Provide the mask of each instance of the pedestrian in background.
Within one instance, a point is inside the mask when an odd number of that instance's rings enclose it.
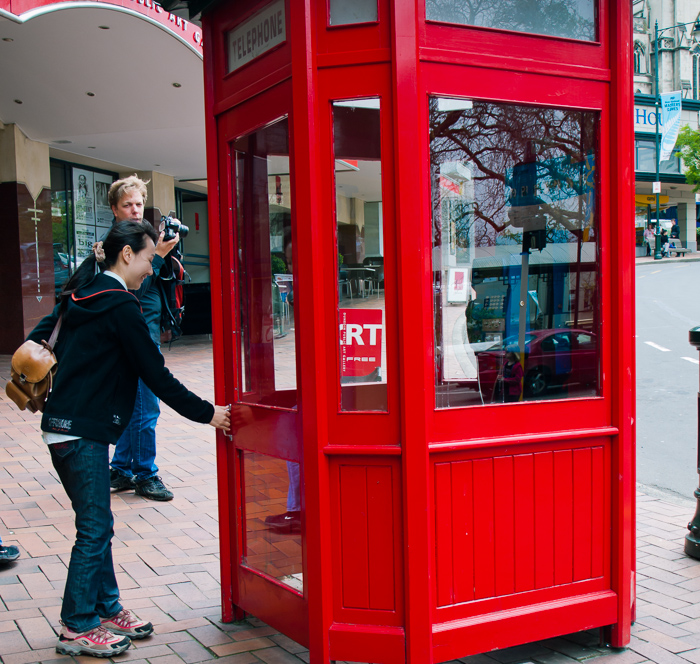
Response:
[[[644,229],[644,243],[646,246],[646,256],[650,256],[653,252],[652,250],[652,246],[654,243],[655,236],[651,223]]]
[[[110,485],[113,490],[120,491],[133,489],[137,495],[153,500],[168,501],[173,499],[173,494],[163,483],[156,464],[156,427],[160,412],[159,400],[150,388],[139,378],[133,414],[128,426],[117,443],[111,462]],[[156,254],[153,259],[153,273],[149,275],[135,292],[140,304],[153,343],[160,349],[162,298],[159,276],[163,272],[170,273],[165,259],[176,246],[180,239],[178,234],[168,242],[163,242],[162,233],[156,245]],[[144,208],[147,198],[147,183],[134,175],[111,183],[108,198],[114,217],[114,225],[126,221],[139,222],[143,220]]]
[[[497,378],[497,385],[500,381],[499,391],[504,402],[516,402],[520,400],[522,392],[523,370],[517,354],[517,347],[509,346],[506,350],[505,363],[501,372]]]

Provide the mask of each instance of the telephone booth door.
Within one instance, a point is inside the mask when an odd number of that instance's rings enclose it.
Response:
[[[221,228],[222,248],[231,264],[229,279],[225,284],[227,324],[234,332],[223,350],[229,362],[228,375],[232,422],[231,444],[227,453],[232,490],[230,500],[238,526],[232,540],[232,602],[238,611],[245,611],[272,622],[299,641],[307,641],[307,613],[304,595],[301,489],[302,465],[297,371],[298,352],[294,257],[295,220],[290,172],[289,89],[281,86],[223,116],[218,123],[220,169],[230,174],[232,188],[221,193],[231,214]],[[276,619],[269,615],[272,608]]]

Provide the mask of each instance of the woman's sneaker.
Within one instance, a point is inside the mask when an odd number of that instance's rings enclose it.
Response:
[[[12,545],[4,546],[0,544],[0,563],[7,563],[12,562],[16,560],[20,557],[20,551],[16,546]]]
[[[101,626],[115,634],[128,636],[131,640],[136,640],[144,638],[152,634],[154,629],[152,623],[141,621],[124,608],[121,612],[109,619],[101,619]]]
[[[56,648],[56,653],[73,656],[86,655],[108,658],[124,652],[131,644],[131,640],[126,636],[117,635],[106,629],[101,625],[86,632],[81,633],[73,632],[63,624]]]

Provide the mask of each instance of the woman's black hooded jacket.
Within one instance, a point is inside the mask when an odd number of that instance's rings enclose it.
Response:
[[[163,401],[184,417],[200,423],[209,423],[214,415],[214,406],[191,392],[175,378],[165,366],[164,359],[151,338],[137,298],[111,276],[100,274],[84,288],[70,296],[63,317],[62,326],[54,349],[58,363],[53,389],[47,400],[41,424],[42,431],[72,435],[115,444],[131,419],[139,377]],[[37,342],[48,340],[58,318],[60,305],[51,314],[45,317],[27,338]]]

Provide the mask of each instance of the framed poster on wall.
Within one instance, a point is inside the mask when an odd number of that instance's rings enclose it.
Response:
[[[113,218],[113,214],[108,201],[108,191],[114,179],[109,175],[98,173],[94,173],[95,199],[95,222],[97,227],[107,229],[111,227]]]
[[[75,222],[94,225],[95,221],[94,194],[94,174],[90,171],[77,168],[73,168],[73,193],[75,213]]]
[[[111,225],[113,217],[108,201],[108,190],[114,178],[109,175],[95,172],[77,167],[72,167],[74,210],[74,229],[76,256],[76,260],[78,264],[91,253],[93,243],[105,235]]]
[[[94,194],[94,174],[90,171],[74,167],[72,171],[74,211],[74,224],[76,255],[77,262],[80,263],[92,250],[92,245],[95,241],[95,217]]]

